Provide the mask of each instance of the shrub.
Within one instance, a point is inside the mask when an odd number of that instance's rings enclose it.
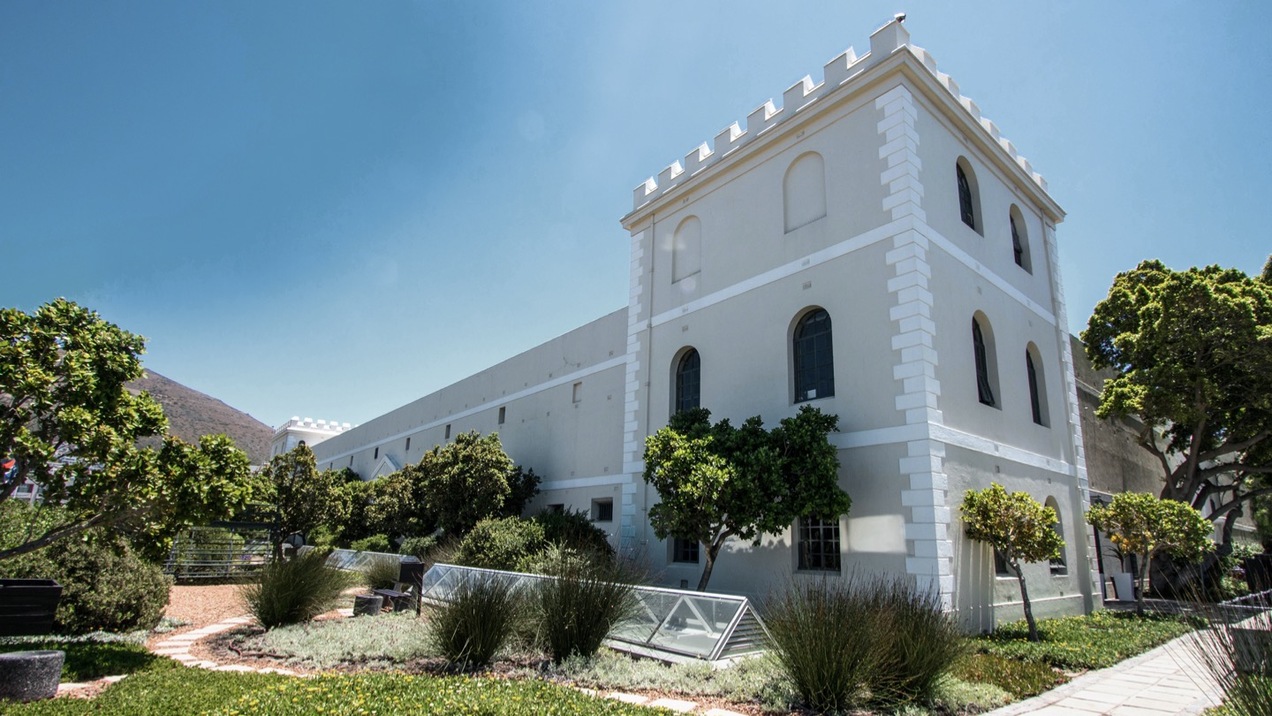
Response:
[[[932,700],[938,680],[965,649],[964,639],[952,619],[944,612],[939,598],[935,593],[919,590],[912,584],[896,579],[871,582],[865,589],[867,598],[872,601],[875,615],[882,623],[886,638],[877,647],[884,657],[882,666],[871,683],[872,701],[879,703],[901,703]]]
[[[1063,675],[1044,662],[1013,659],[995,654],[978,653],[965,655],[954,663],[950,673],[955,677],[967,682],[992,684],[1018,698],[1025,698],[1036,695],[1055,687],[1065,680]]]
[[[258,582],[244,586],[242,594],[250,612],[265,629],[304,622],[333,608],[344,590],[354,584],[359,576],[326,566],[327,553],[319,550],[311,550],[290,560],[273,562],[265,567]]]
[[[53,578],[64,587],[55,618],[54,631],[59,634],[72,635],[97,631],[120,632],[151,629],[158,624],[167,603],[171,582],[159,566],[146,562],[124,540],[111,538],[98,531],[92,531],[80,539],[66,540],[56,546],[5,563],[6,576],[21,578]]]
[[[880,578],[861,581],[854,577],[845,582],[827,580],[791,585],[767,604],[765,619],[775,655],[806,704],[815,710],[836,711],[867,703],[887,705],[932,700],[939,679],[964,649],[962,636],[942,608],[939,598],[898,579]]]
[[[588,513],[581,510],[568,510],[558,511],[545,510],[532,519],[543,527],[545,539],[548,543],[560,545],[582,552],[587,552],[611,557],[615,554],[609,542],[607,533],[592,522]]]
[[[431,536],[418,536],[416,537],[410,537],[402,541],[398,551],[401,554],[415,557],[427,564],[430,554],[437,545],[437,539]]]
[[[473,577],[460,583],[451,594],[450,601],[430,608],[429,642],[432,648],[451,664],[463,668],[476,668],[485,666],[508,641],[516,628],[521,609],[520,601],[509,582],[489,577]]]
[[[574,655],[586,657],[593,656],[615,625],[633,614],[636,606],[632,585],[625,580],[619,569],[608,562],[599,562],[557,547],[552,547],[544,571],[549,577],[538,582],[533,591],[532,611],[539,639],[555,663]]]
[[[544,528],[537,522],[516,517],[481,520],[459,543],[456,559],[460,565],[499,570],[518,571],[524,567],[527,561],[546,546]]]
[[[768,628],[771,649],[805,705],[818,712],[843,712],[865,700],[870,682],[881,658],[875,646],[882,641],[881,624],[871,616],[867,603],[855,595],[851,583],[824,580],[790,584],[766,602],[763,618]]]
[[[380,556],[371,561],[368,566],[364,569],[363,576],[365,584],[372,589],[392,589],[396,584],[400,575],[401,563],[399,559],[389,556]]]
[[[371,552],[388,553],[393,551],[388,536],[381,534],[376,534],[365,538],[353,541],[350,546],[352,550],[363,552]]]

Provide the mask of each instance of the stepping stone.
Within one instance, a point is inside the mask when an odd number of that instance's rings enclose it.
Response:
[[[705,716],[746,716],[738,712],[720,708],[713,708],[705,712]]]
[[[646,706],[657,708],[662,708],[682,713],[690,713],[696,710],[697,704],[693,702],[668,698],[661,698],[647,703]]]
[[[121,681],[127,677],[126,673],[121,675],[114,675],[103,677],[101,680],[111,684]]]
[[[606,693],[604,697],[635,705],[645,704],[649,699],[641,695],[618,692]]]
[[[248,666],[236,664],[231,664],[216,666],[213,670],[228,672],[254,672],[256,670]]]

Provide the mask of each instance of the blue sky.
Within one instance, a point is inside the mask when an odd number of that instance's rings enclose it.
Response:
[[[1272,195],[1272,45],[1272,3],[947,2],[552,2],[0,2],[0,305],[30,309],[57,296],[72,298],[150,340],[145,365],[275,425],[295,414],[356,424],[625,305],[628,241],[617,220],[631,209],[631,188],[781,91],[851,45],[864,55],[870,32],[903,9],[913,42],[928,49],[1043,175],[1069,216],[1058,231],[1071,328],[1077,332],[1116,274],[1151,256],[1177,268],[1212,262],[1257,273],[1270,250],[1264,206]]]

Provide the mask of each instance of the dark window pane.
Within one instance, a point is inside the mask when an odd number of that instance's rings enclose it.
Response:
[[[840,571],[840,535],[838,518],[828,519],[813,517],[803,517],[798,520],[798,568],[802,570],[829,571]]]
[[[679,412],[700,407],[700,357],[696,349],[690,349],[681,359],[677,367],[676,376],[675,412]]]
[[[1009,216],[1011,235],[1013,246],[1014,257],[1016,265],[1024,267],[1023,260],[1023,247],[1014,218]]]
[[[673,561],[680,563],[699,563],[699,544],[696,540],[679,538],[674,538],[673,547]]]
[[[979,323],[973,318],[973,339],[976,375],[979,401],[984,404],[992,406],[996,404],[989,377],[987,350]]]
[[[1038,378],[1033,360],[1029,352],[1026,352],[1026,360],[1027,376],[1031,405],[1033,422],[1039,425],[1044,425],[1041,411]]]
[[[962,220],[966,225],[975,230],[976,226],[972,193],[970,184],[962,167],[956,164],[957,185],[959,198],[961,216]]]
[[[795,377],[795,402],[834,396],[834,363],[833,359],[831,319],[825,310],[819,308],[805,316],[799,323],[795,331],[793,345]]]

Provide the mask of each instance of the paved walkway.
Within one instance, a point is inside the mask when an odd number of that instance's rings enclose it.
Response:
[[[1190,635],[1185,635],[1151,651],[1108,668],[1088,672],[1057,688],[1037,696],[990,712],[983,716],[1014,716],[1018,714],[1038,714],[1044,716],[1090,716],[1094,714],[1107,714],[1115,716],[1160,716],[1182,714],[1196,714],[1221,702],[1222,690],[1213,680],[1204,665],[1197,659],[1189,645]]]

